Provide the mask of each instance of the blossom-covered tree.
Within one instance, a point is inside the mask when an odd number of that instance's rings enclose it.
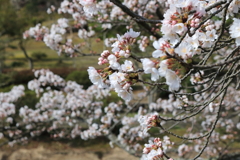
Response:
[[[107,136],[112,143],[124,148],[130,153],[147,160],[164,159],[172,159],[176,157],[174,150],[181,157],[196,159],[200,157],[221,157],[228,152],[228,147],[235,141],[239,140],[239,131],[240,127],[239,118],[239,43],[239,14],[240,0],[130,0],[99,0],[64,0],[58,9],[53,6],[46,11],[50,14],[60,14],[66,18],[61,18],[49,28],[39,24],[24,33],[24,38],[32,37],[39,41],[43,41],[46,45],[60,54],[65,54],[71,57],[84,56],[99,56],[98,63],[102,68],[89,67],[88,71],[90,80],[95,85],[84,91],[80,85],[70,81],[68,83],[48,70],[39,70],[35,72],[37,78],[29,83],[28,88],[36,91],[40,98],[39,102],[32,108],[25,106],[20,109],[18,114],[20,121],[14,124],[12,115],[16,114],[13,102],[23,93],[15,94],[15,88],[9,93],[3,93],[1,97],[11,96],[15,95],[15,99],[1,98],[1,115],[3,127],[0,134],[8,139],[10,143],[26,140],[28,136],[36,136],[46,131],[54,137],[63,137],[74,138],[78,136],[85,140],[99,136]],[[112,102],[104,105],[104,98],[110,95],[110,90],[115,91],[124,102]],[[104,51],[97,50],[88,43],[95,39],[105,44]],[[134,95],[133,85],[142,85],[142,94]],[[149,96],[149,103],[144,106],[139,105],[145,96]],[[183,133],[176,130],[178,126],[183,128]],[[165,93],[168,98],[161,97],[160,93]],[[134,116],[128,115],[135,110]],[[85,53],[86,49],[90,50],[90,53]],[[76,40],[77,35],[82,41]],[[118,129],[117,133],[112,131]],[[155,128],[154,133],[151,128]],[[113,33],[117,34],[114,38]]]

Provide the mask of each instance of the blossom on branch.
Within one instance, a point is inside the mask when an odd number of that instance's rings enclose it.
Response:
[[[152,142],[150,139],[148,144],[145,144],[145,146],[143,150],[143,154],[144,153],[142,157],[141,156],[141,160],[162,160],[164,156],[164,152],[167,152],[165,151],[173,145],[173,144],[174,143],[170,142],[169,137],[165,136],[163,139],[163,141],[159,138],[155,138]]]
[[[144,73],[149,74],[151,74],[151,80],[153,81],[157,81],[159,78],[159,73],[157,69],[155,67],[156,64],[154,62],[147,58],[143,58],[145,59],[141,59],[142,65],[143,65]]]
[[[83,5],[83,8],[86,13],[92,15],[97,14],[96,1],[97,0],[78,0],[81,5]]]
[[[89,76],[89,77],[92,83],[100,87],[101,88],[103,88],[105,86],[103,80],[101,76],[98,72],[94,67],[89,67],[88,71],[87,69]]]
[[[230,29],[229,33],[230,31],[230,35],[232,38],[236,38],[235,42],[238,47],[240,44],[240,19],[235,18],[233,19],[234,21],[232,25],[231,25]]]

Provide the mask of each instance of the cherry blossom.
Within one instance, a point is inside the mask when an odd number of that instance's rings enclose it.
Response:
[[[238,46],[240,45],[240,40],[239,36],[240,38],[239,32],[240,28],[239,27],[240,20],[235,18],[234,17],[234,21],[230,28],[230,34],[232,38],[236,38],[236,41],[235,41]]]
[[[68,132],[63,130],[51,135],[55,137],[80,137],[85,140],[105,135],[114,143],[125,149],[132,154],[137,155],[144,145],[142,159],[170,159],[171,151],[166,151],[173,144],[167,137],[162,140],[151,136],[166,135],[171,135],[182,142],[175,145],[173,150],[180,157],[186,157],[194,154],[193,160],[206,156],[212,159],[225,154],[223,146],[231,146],[229,142],[234,142],[239,132],[238,114],[239,108],[239,58],[238,54],[239,46],[239,0],[221,1],[213,0],[209,1],[195,0],[150,0],[128,1],[104,0],[100,1],[90,0],[76,0],[70,1],[66,0],[61,3],[58,13],[70,14],[70,19],[60,19],[50,27],[46,27],[39,24],[24,33],[24,38],[32,37],[38,40],[43,40],[47,46],[61,54],[65,53],[71,57],[88,55],[82,52],[90,49],[90,55],[100,55],[98,62],[101,68],[96,69],[92,67],[88,67],[89,79],[96,85],[84,91],[79,84],[68,82],[45,71],[36,71],[38,79],[29,82],[29,88],[35,91],[40,96],[40,100],[35,109],[25,105],[21,110],[22,124],[33,122],[38,123],[48,120],[53,120],[50,126],[32,131],[31,135],[36,136],[45,131],[55,131],[65,125],[72,129]],[[75,42],[75,36],[85,42],[92,42],[100,33],[102,38],[95,40],[106,45],[95,52],[91,44]],[[110,89],[124,100],[120,103],[111,102],[105,106],[103,98],[109,96]],[[13,119],[14,109],[8,112],[0,111],[2,116],[7,123],[12,123]],[[146,90],[140,100],[135,94],[135,86],[142,86]],[[14,137],[21,134],[21,129],[9,132],[9,136]],[[85,115],[89,117],[81,123],[76,117]],[[30,124],[22,126],[29,130],[33,130],[36,126]],[[179,134],[176,128],[184,128],[183,133]],[[13,108],[14,104],[8,104],[4,108]],[[81,127],[82,123],[88,126],[84,131]],[[118,129],[115,135],[111,134],[113,129]],[[52,91],[53,86],[60,89]],[[155,130],[153,135],[151,130],[153,126]],[[17,143],[13,140],[10,144]],[[149,139],[149,143],[143,144]],[[75,30],[76,34],[71,33]]]
[[[101,76],[94,67],[89,67],[89,69],[87,70],[89,74],[89,77],[92,83],[99,86],[100,87],[104,87],[104,85],[103,80]]]

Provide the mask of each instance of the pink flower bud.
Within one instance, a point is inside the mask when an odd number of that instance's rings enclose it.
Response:
[[[200,21],[201,20],[197,18],[193,21],[196,23],[199,23]]]
[[[178,21],[174,20],[172,21],[172,25],[174,25],[178,23],[176,22]]]
[[[144,155],[145,154],[148,154],[151,150],[151,148],[146,148],[146,146],[143,150]]]

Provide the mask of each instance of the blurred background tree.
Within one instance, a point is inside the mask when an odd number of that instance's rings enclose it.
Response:
[[[29,64],[29,69],[33,69],[34,65],[33,64],[33,60],[28,54],[26,48],[26,42],[22,37],[22,33],[30,26],[37,25],[35,24],[41,23],[46,20],[46,10],[49,5],[53,3],[57,5],[57,1],[51,1],[53,2],[41,0],[11,0],[13,1],[5,0],[0,0],[0,43],[1,41],[0,48],[0,70],[1,72],[4,67],[4,61],[8,56],[5,51],[6,48],[10,48],[14,49],[19,48],[22,52],[27,60]],[[16,41],[18,42],[14,45],[10,45],[12,41]]]

